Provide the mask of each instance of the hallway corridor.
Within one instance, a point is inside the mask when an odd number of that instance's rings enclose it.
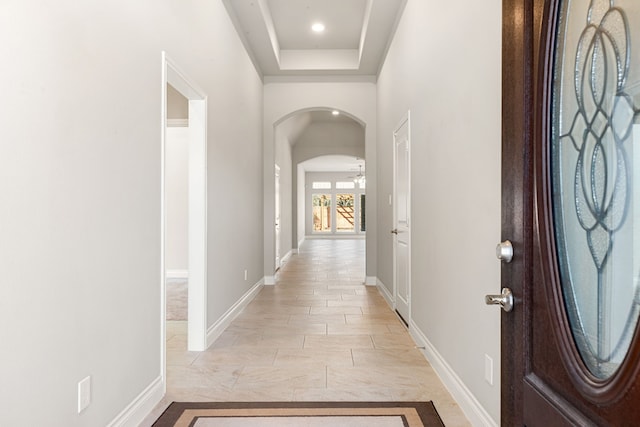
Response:
[[[186,352],[186,321],[167,322],[167,393],[163,405],[173,401],[387,401],[432,400],[447,426],[464,426],[469,424],[459,408],[415,345],[406,330],[376,288],[363,286],[365,240],[306,240],[298,254],[294,254],[276,275],[276,286],[266,286],[206,352]]]

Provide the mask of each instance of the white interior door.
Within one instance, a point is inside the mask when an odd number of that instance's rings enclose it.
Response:
[[[394,133],[394,175],[393,214],[394,222],[392,232],[394,236],[394,298],[396,311],[408,325],[410,318],[411,280],[411,257],[410,206],[410,147],[409,112],[402,121]]]
[[[281,230],[280,222],[281,218],[280,187],[280,167],[277,165],[275,165],[275,270],[279,270],[281,261],[280,246],[280,228]]]

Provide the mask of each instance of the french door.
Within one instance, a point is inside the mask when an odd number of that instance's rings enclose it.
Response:
[[[502,237],[513,244],[513,260],[503,257],[502,286],[513,290],[514,310],[502,313],[502,424],[536,426],[591,425],[640,426],[640,331],[638,325],[640,291],[640,3],[636,0],[503,0],[503,96]]]

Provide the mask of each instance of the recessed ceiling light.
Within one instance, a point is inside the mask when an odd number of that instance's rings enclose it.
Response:
[[[311,28],[314,32],[319,33],[323,32],[325,30],[325,26],[323,23],[317,22],[318,23],[314,23]]]
[[[337,116],[341,113],[337,110],[333,110],[332,113],[333,116]]]

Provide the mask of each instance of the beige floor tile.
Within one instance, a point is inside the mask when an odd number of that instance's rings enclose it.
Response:
[[[345,306],[341,307],[311,307],[310,314],[362,314],[362,308],[357,306]]]
[[[291,315],[289,320],[289,324],[314,324],[318,323],[333,324],[345,324],[346,322],[344,314],[310,314],[306,315]]]
[[[201,353],[199,352],[190,352],[185,350],[167,349],[167,366],[187,366],[192,364]]]
[[[201,389],[217,389],[228,392],[233,388],[240,375],[243,366],[233,366],[215,367],[209,366],[205,367],[195,366],[167,366],[167,390],[182,389],[192,387],[201,392]]]
[[[389,310],[386,312],[379,314],[346,314],[345,317],[346,323],[351,324],[377,324],[381,323],[388,324],[396,324],[401,325],[401,322],[395,314]],[[406,331],[406,328],[403,329]]]
[[[366,348],[373,348],[373,342],[370,336],[366,335],[328,335],[324,336],[316,335],[310,335],[305,337],[304,348],[315,349],[313,348],[326,349],[343,349]]]
[[[310,323],[308,324],[288,324],[288,325],[276,328],[265,328],[264,331],[269,334],[276,335],[326,335],[327,331],[327,323]]]
[[[237,317],[206,352],[187,352],[187,321],[167,321],[167,393],[164,405],[170,400],[187,401],[374,401],[432,400],[447,426],[469,426],[460,409],[415,345],[404,326],[375,287],[364,285],[364,240],[309,240],[276,274],[276,285],[263,287],[260,293]],[[161,403],[156,410],[164,409]]]
[[[271,387],[267,388],[258,387],[250,388],[241,388],[232,390],[226,397],[224,401],[237,402],[263,402],[294,401],[294,389],[288,386],[282,387]]]
[[[200,353],[198,357],[193,361],[192,365],[202,367],[231,365],[236,366],[240,365],[244,366],[248,365],[255,366],[272,366],[277,352],[275,348],[271,349],[251,347],[239,352],[236,348],[218,349],[210,349]]]
[[[328,325],[328,335],[368,335],[389,334],[390,332],[388,327],[384,324],[363,324],[355,325],[347,324],[343,325],[337,324]]]
[[[405,367],[391,366],[341,367],[329,366],[327,369],[327,387],[331,388],[372,387],[409,388],[418,386],[423,383],[426,379],[431,379],[430,373],[424,372],[420,372],[428,368]]]
[[[300,365],[307,366],[315,365],[332,366],[353,366],[353,361],[352,354],[350,349],[338,349],[334,350],[328,349],[307,348],[303,349],[279,349],[274,362],[274,366],[296,366]]]
[[[415,347],[416,345],[412,338],[407,334],[377,334],[372,336],[373,341],[376,348],[381,349],[392,349],[406,347]]]
[[[309,367],[305,366],[273,367],[266,367],[246,366],[239,375],[234,386],[234,390],[245,389],[276,389],[285,387],[289,387],[291,391],[295,388],[306,387],[321,387],[326,386],[326,371],[325,366],[319,366]]]
[[[376,349],[372,350],[364,349],[352,349],[354,366],[381,366],[385,365],[398,366],[416,366],[421,367],[428,366],[428,363],[418,349],[412,348],[400,348],[396,349]]]
[[[302,388],[294,390],[294,401],[344,401],[348,402],[359,401],[393,401],[393,396],[389,388],[374,388],[369,387],[365,388],[347,388],[343,389],[329,388]]]

